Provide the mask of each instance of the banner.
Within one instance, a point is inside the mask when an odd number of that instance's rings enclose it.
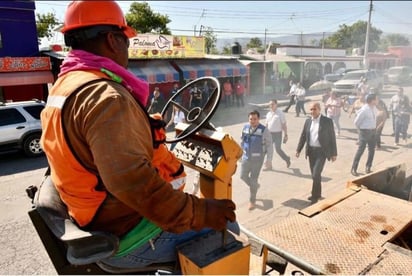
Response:
[[[48,57],[5,57],[0,59],[0,72],[9,72],[30,71],[50,71],[51,67],[50,58]]]
[[[129,59],[154,59],[177,58],[202,58],[205,56],[204,37],[184,36],[158,35],[150,34],[138,34],[137,36],[130,39],[129,54]]]

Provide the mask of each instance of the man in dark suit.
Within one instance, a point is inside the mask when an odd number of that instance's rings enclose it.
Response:
[[[312,195],[308,198],[312,203],[316,203],[321,197],[321,175],[326,159],[333,162],[337,159],[337,149],[336,140],[333,123],[331,119],[321,115],[321,107],[319,102],[313,102],[310,107],[311,117],[306,120],[300,137],[296,152],[297,159],[306,142],[306,150],[305,157],[309,157],[309,163],[313,181],[312,188]]]

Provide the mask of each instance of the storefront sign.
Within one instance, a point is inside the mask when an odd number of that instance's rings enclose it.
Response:
[[[184,36],[156,35],[150,34],[138,34],[135,38],[130,39],[129,58],[134,59],[151,59],[162,58],[160,59],[169,58],[200,58],[204,57],[204,37]]]
[[[48,57],[6,57],[4,58],[0,58],[0,72],[10,72],[31,71],[50,71],[51,67],[50,58]]]

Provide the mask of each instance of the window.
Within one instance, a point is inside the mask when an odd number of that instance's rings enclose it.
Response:
[[[28,106],[24,107],[25,111],[26,111],[34,118],[40,120],[40,114],[41,112],[44,108],[44,106],[40,105],[36,105],[32,106]]]
[[[17,110],[13,108],[8,109],[0,110],[0,126],[16,124],[21,123],[26,121],[23,115]]]

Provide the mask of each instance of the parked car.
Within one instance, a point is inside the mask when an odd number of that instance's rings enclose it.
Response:
[[[6,103],[0,103],[0,151],[5,151],[22,150],[26,155],[31,157],[43,155],[43,151],[40,145],[40,139],[42,131],[40,120],[40,114],[46,104],[42,101],[38,100],[33,100],[31,101],[26,101]]]
[[[324,80],[332,82],[335,82],[343,78],[343,76],[347,73],[358,69],[353,69],[339,68],[333,73],[328,74],[324,75]]]
[[[392,84],[402,84],[409,83],[412,79],[412,68],[408,66],[397,66],[395,67],[390,67],[386,73],[385,74],[385,83]]]
[[[336,92],[339,95],[352,95],[357,93],[357,87],[362,77],[366,78],[370,89],[374,89],[375,93],[381,93],[383,86],[383,75],[375,70],[355,70],[357,71],[352,71],[345,74],[342,79],[338,81],[333,84],[332,91]]]

